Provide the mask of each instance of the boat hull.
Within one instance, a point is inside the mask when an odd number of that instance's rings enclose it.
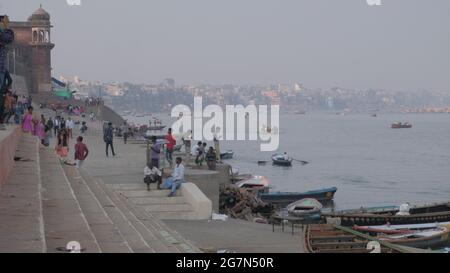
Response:
[[[292,203],[293,203],[302,199],[309,198],[313,198],[317,200],[321,203],[325,205],[331,203],[338,188],[333,187],[333,188],[326,189],[301,193],[284,193],[280,192],[274,193],[268,193],[260,194],[261,200],[267,203],[270,203],[278,207],[285,207]]]
[[[379,214],[375,213],[366,213],[362,212],[348,213],[344,212],[328,213],[324,213],[322,216],[324,221],[328,222],[333,221],[338,218],[342,226],[352,226],[356,225],[361,226],[371,226],[384,225],[387,223],[394,225],[421,224],[441,222],[450,222],[450,203],[442,203],[440,204],[436,204],[412,207],[410,210],[411,215],[396,215],[399,209],[393,210],[383,210]]]

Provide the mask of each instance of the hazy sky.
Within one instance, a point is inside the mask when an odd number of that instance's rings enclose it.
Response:
[[[384,5],[371,7],[363,0],[121,0],[82,0],[82,7],[67,6],[66,0],[0,0],[0,13],[7,13],[15,20],[25,20],[41,4],[51,14],[53,26],[52,39],[56,46],[53,52],[54,75],[78,75],[83,79],[109,81],[127,81],[139,83],[157,83],[168,77],[176,78],[177,83],[243,83],[260,84],[298,81],[309,87],[326,87],[337,86],[363,88],[375,87],[398,89],[410,89],[429,88],[450,91],[450,0],[382,0]]]

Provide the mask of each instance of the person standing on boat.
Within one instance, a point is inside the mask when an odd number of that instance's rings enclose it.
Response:
[[[284,160],[289,160],[289,156],[288,156],[287,152],[284,152],[283,156]]]
[[[174,146],[176,145],[176,141],[173,137],[172,134],[172,130],[170,127],[168,130],[167,136],[166,134],[165,138],[167,142],[166,147],[166,158],[170,165],[171,167],[173,164],[173,154]]]

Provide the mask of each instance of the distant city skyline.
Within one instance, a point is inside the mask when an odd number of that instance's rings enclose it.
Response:
[[[407,90],[430,89],[450,92],[450,51],[450,36],[448,32],[450,1],[436,0],[431,3],[424,0],[384,0],[382,6],[368,6],[366,0],[296,0],[274,1],[269,0],[223,1],[193,0],[152,1],[84,0],[81,6],[69,6],[66,1],[34,0],[8,0],[0,2],[0,13],[10,15],[12,21],[24,21],[41,4],[50,13],[53,26],[52,39],[56,46],[53,52],[53,76],[78,76],[89,81],[148,83],[157,83],[166,78],[173,78],[180,84],[197,84],[201,83],[222,84],[244,84],[299,83],[312,88],[328,88],[334,86],[359,89],[376,88]]]

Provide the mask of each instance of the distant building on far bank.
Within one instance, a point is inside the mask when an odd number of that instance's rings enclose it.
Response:
[[[51,50],[55,47],[51,40],[51,30],[52,26],[50,22],[50,15],[41,7],[37,10],[24,22],[11,22],[10,27],[15,33],[15,40],[10,49],[8,55],[8,68],[11,73],[24,77],[29,89],[31,93],[43,93],[52,91],[51,76],[52,67],[51,66]]]

